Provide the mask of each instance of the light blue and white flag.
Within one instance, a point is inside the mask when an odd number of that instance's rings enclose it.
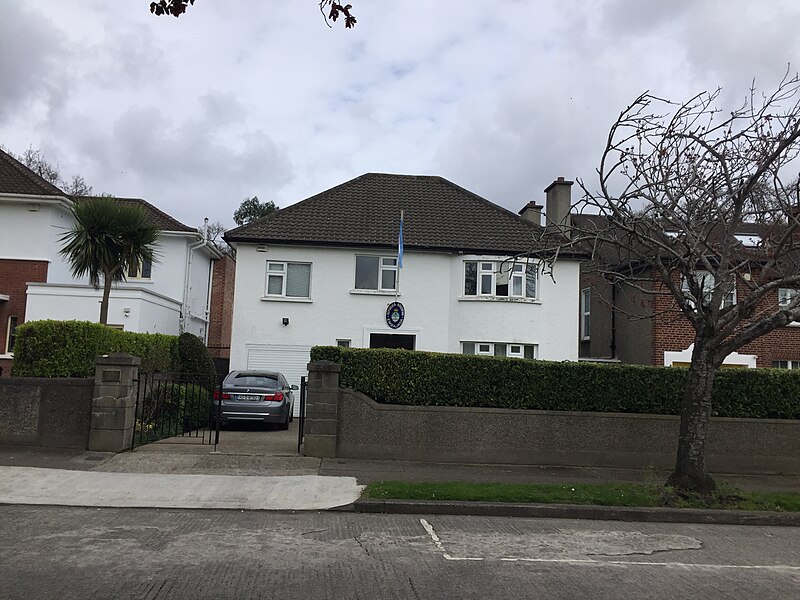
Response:
[[[403,220],[404,214],[401,209],[399,235],[398,242],[398,246],[397,265],[400,270],[403,266]]]

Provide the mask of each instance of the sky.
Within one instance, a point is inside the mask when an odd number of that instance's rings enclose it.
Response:
[[[201,226],[204,217],[233,227],[232,214],[244,198],[255,195],[284,207],[367,172],[439,175],[515,212],[530,200],[544,201],[543,189],[558,176],[592,182],[610,127],[621,110],[645,91],[678,101],[722,86],[721,104],[740,104],[754,80],[759,89],[773,89],[786,71],[800,69],[800,4],[795,0],[756,2],[749,0],[559,0],[426,1],[348,0],[358,21],[355,29],[326,25],[316,1],[197,0],[181,18],[151,16],[147,0],[0,0],[0,145],[18,154],[32,145],[59,167],[65,180],[78,173],[99,193],[143,198],[190,226]]]

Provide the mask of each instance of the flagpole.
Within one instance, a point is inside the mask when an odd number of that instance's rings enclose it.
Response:
[[[400,276],[402,268],[403,244],[403,227],[404,211],[405,210],[401,209],[400,216],[400,226],[398,242],[397,272],[396,288],[395,293],[395,300],[396,302],[399,294],[400,282]]]

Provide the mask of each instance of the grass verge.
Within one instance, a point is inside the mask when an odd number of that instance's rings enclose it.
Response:
[[[800,511],[800,493],[786,492],[748,492],[722,484],[711,497],[681,493],[673,488],[652,484],[522,484],[450,482],[444,483],[425,483],[385,481],[368,484],[362,494],[362,498],[369,499],[511,502],[520,503],[571,504],[628,507],[661,507],[796,512]]]

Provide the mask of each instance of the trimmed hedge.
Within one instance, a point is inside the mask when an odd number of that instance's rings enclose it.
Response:
[[[188,374],[199,374],[208,375],[209,382],[213,383],[215,379],[216,373],[213,360],[208,349],[200,338],[193,334],[184,332],[178,336],[175,346],[176,353],[175,358],[176,370],[181,373]]]
[[[318,346],[312,349],[311,360],[329,360],[341,365],[340,385],[357,390],[382,403],[393,404],[486,407],[522,409],[679,415],[688,369],[574,362],[554,362],[388,349],[362,349]],[[800,373],[791,370],[769,369],[730,369],[719,371],[715,381],[713,400],[713,415],[726,417],[800,419]]]
[[[93,377],[95,370],[95,357],[113,352],[124,352],[141,358],[143,370],[164,372],[172,370],[174,349],[177,337],[163,334],[147,334],[121,331],[96,323],[80,321],[61,321],[46,320],[24,323],[17,328],[12,372],[14,376],[29,377]]]

